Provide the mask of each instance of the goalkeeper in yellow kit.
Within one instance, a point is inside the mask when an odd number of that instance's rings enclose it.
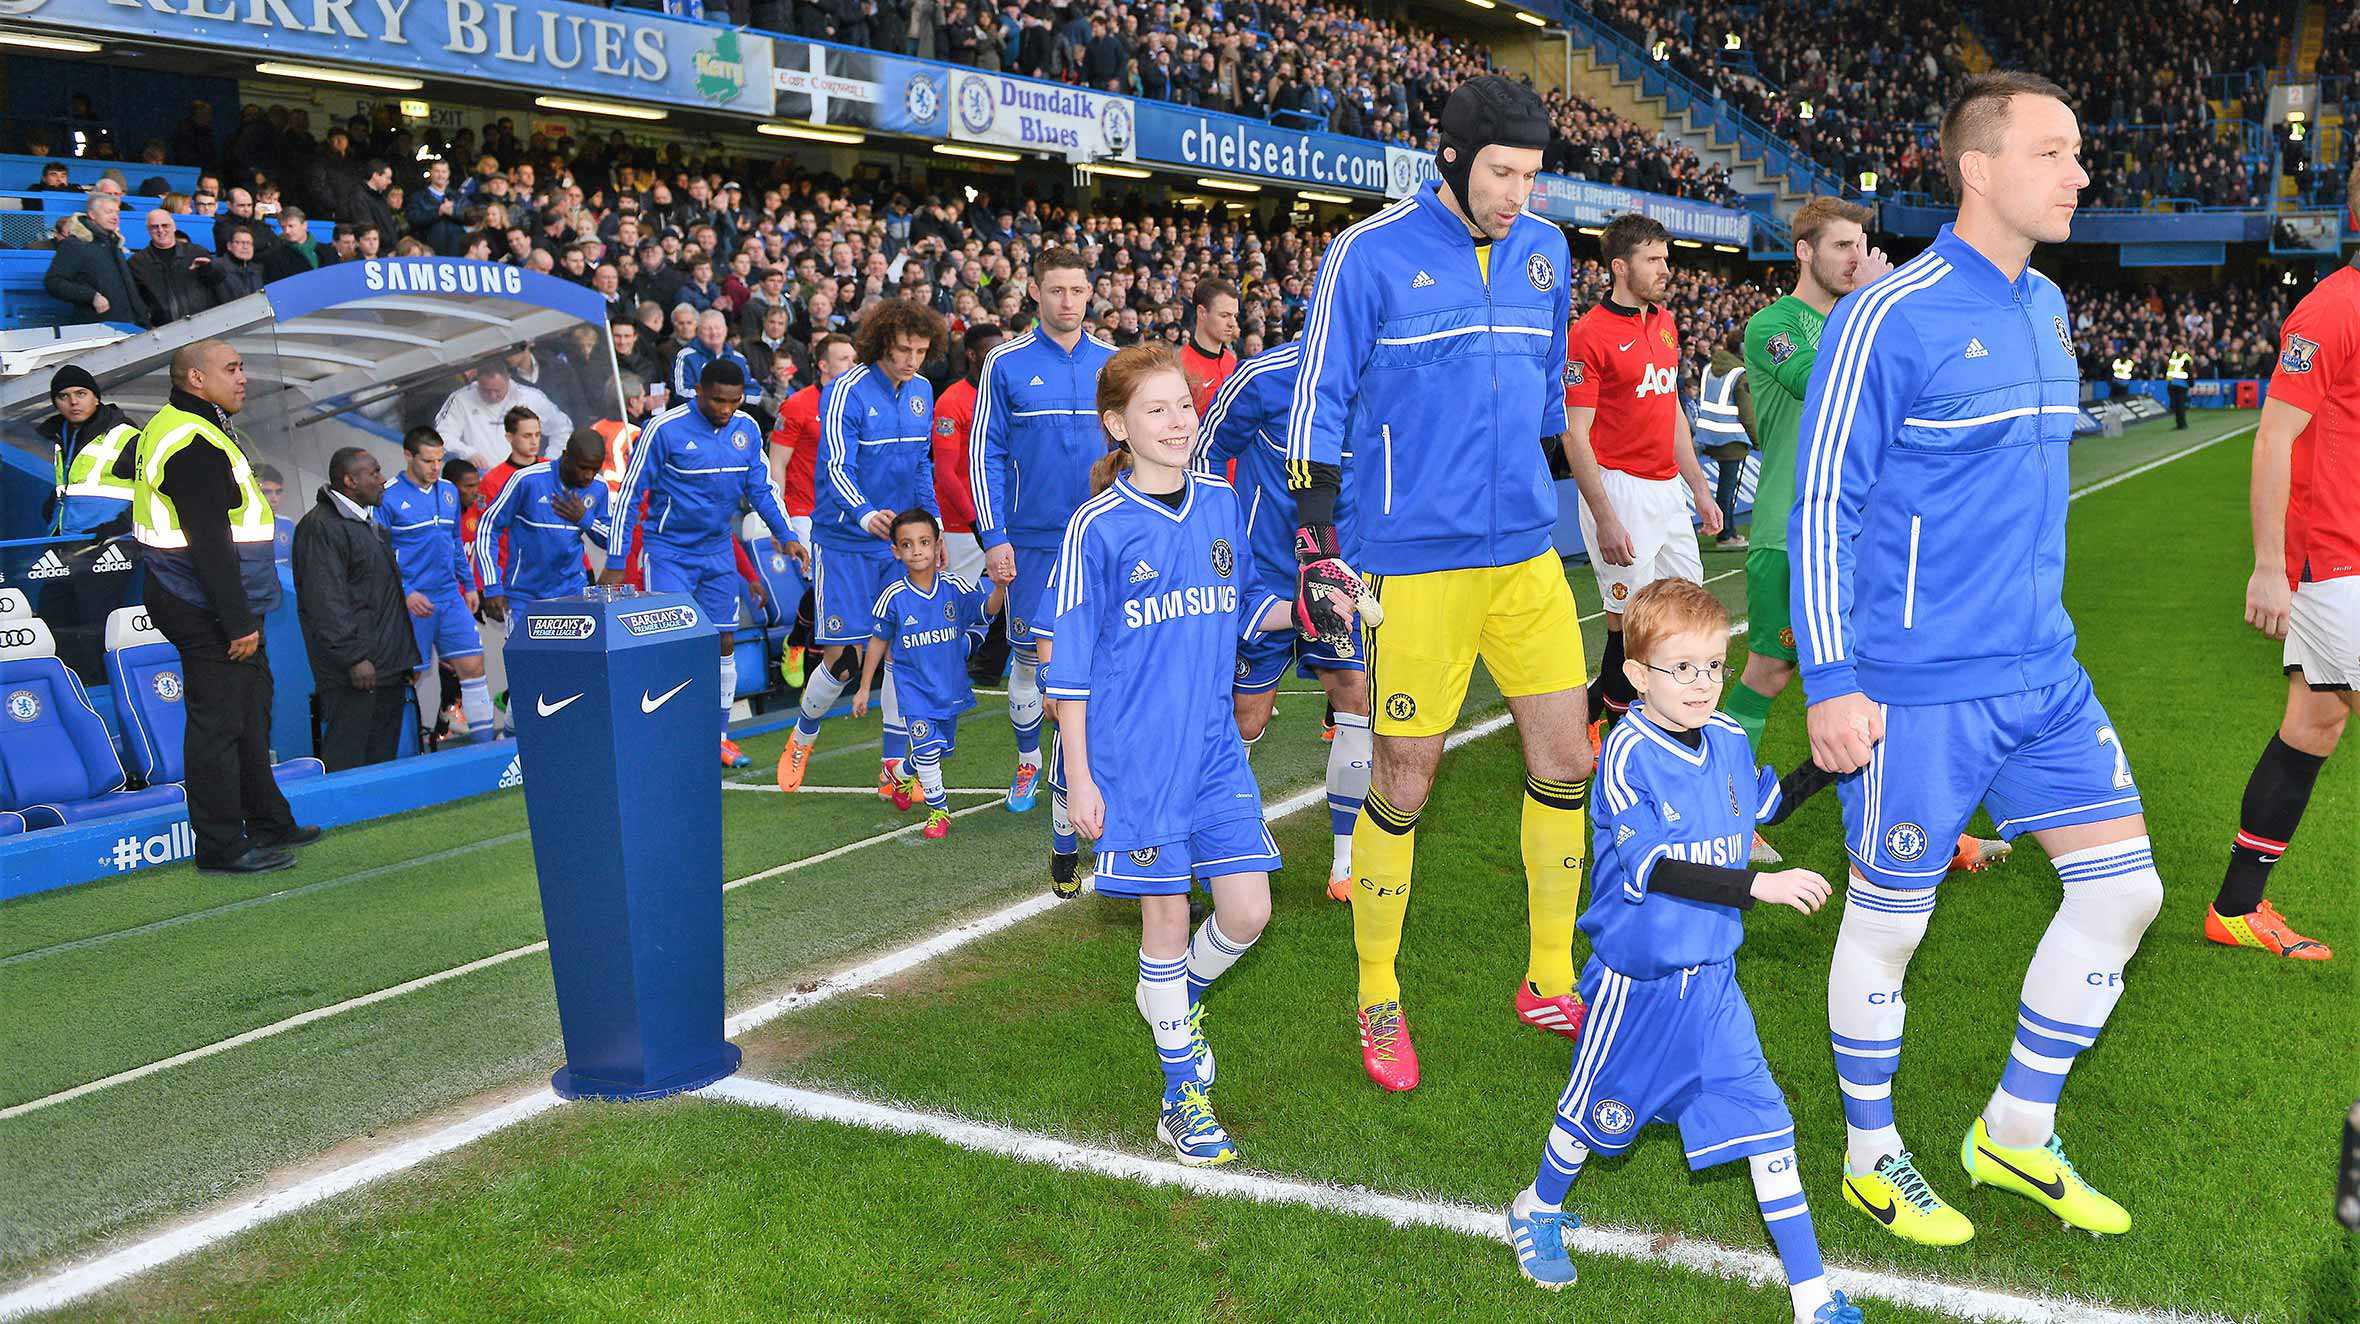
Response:
[[[1550,130],[1543,104],[1528,87],[1487,75],[1456,88],[1443,114],[1439,180],[1342,232],[1324,253],[1302,342],[1301,371],[1286,425],[1290,486],[1297,496],[1298,626],[1314,640],[1348,632],[1363,590],[1376,601],[1362,630],[1375,735],[1372,787],[1354,831],[1352,895],[1364,1068],[1386,1090],[1411,1090],[1420,1080],[1395,968],[1411,883],[1416,826],[1478,655],[1500,687],[1522,736],[1527,768],[1521,837],[1528,884],[1531,958],[1514,1006],[1525,1023],[1576,1039],[1582,1016],[1571,951],[1587,839],[1584,808],[1593,759],[1586,737],[1585,665],[1573,599],[1551,539],[1559,508],[1539,438],[1563,434],[1570,258],[1562,232],[1524,211]],[[1568,453],[1587,498],[1606,509],[1591,457]],[[1353,485],[1348,552],[1334,524],[1335,497],[1345,481]]]

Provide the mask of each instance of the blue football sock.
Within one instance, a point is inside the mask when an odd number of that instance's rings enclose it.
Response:
[[[1590,1153],[1588,1147],[1563,1126],[1562,1122],[1553,1123],[1533,1185],[1534,1195],[1548,1208],[1561,1208]]]

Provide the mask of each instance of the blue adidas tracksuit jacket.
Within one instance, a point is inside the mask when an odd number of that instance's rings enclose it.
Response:
[[[987,356],[978,386],[969,444],[969,480],[977,512],[976,535],[986,551],[1010,543],[1029,549],[1059,548],[1070,517],[1089,496],[1089,470],[1107,448],[1095,407],[1096,378],[1116,348],[1083,330],[1072,352],[1067,352],[1037,327],[998,346]]]
[[[1490,247],[1487,280],[1466,226],[1441,203],[1437,182],[1348,228],[1325,250],[1302,340],[1303,364],[1285,428],[1290,465],[1339,464],[1355,510],[1356,546],[1345,549],[1357,569],[1390,575],[1519,564],[1549,548],[1559,506],[1540,440],[1566,430],[1562,380],[1570,319],[1568,246],[1557,227],[1528,213]]]
[[[693,341],[676,352],[672,367],[671,392],[675,400],[686,401],[694,395],[705,367],[716,361],[734,362],[745,375],[743,404],[760,405],[765,397],[762,385],[745,356],[737,349],[726,344],[718,351],[710,351],[699,341]]]
[[[899,512],[916,505],[940,517],[932,466],[933,390],[921,374],[897,388],[877,366],[862,364],[844,373],[824,389],[820,405],[821,445],[815,460],[813,536],[823,545],[886,555],[890,547],[862,528],[862,521],[877,511]]]
[[[376,521],[388,531],[405,591],[452,600],[475,586],[460,539],[460,497],[452,482],[438,478],[430,489],[417,486],[404,471],[394,475],[374,513]]]
[[[614,506],[607,540],[609,565],[621,566],[640,518],[640,496],[647,495],[645,542],[688,557],[703,556],[734,565],[727,541],[736,538],[742,505],[751,504],[781,544],[796,541],[770,477],[760,428],[746,413],[733,413],[725,425],[715,428],[693,399],[655,415],[639,435]]]
[[[2013,282],[1945,226],[1925,253],[1839,302],[1822,333],[1799,428],[1797,495],[1790,516],[1791,612],[1807,699],[1814,703],[1856,691],[1885,704],[1947,703],[2039,689],[2076,676],[2074,627],[2062,604],[2070,443],[2078,415],[2079,376],[2065,301],[2056,284],[2028,266]]]
[[[561,483],[556,462],[539,464],[512,476],[477,522],[473,552],[484,595],[533,600],[570,596],[582,592],[588,583],[582,548],[585,533],[602,545],[610,536],[609,488],[595,478],[584,488],[567,488]],[[567,493],[584,503],[579,521],[568,522],[553,508],[556,497]],[[507,539],[505,565],[499,548],[503,534]]]

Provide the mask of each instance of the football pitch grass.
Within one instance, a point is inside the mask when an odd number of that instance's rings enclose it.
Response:
[[[1838,913],[1754,912],[1738,970],[1797,1118],[1806,1186],[1831,1264],[2021,1292],[2273,1320],[2354,1319],[2360,1261],[2326,1219],[2335,1128],[2360,1082],[2359,779],[2348,756],[2330,763],[2272,896],[2344,956],[2312,967],[2209,947],[2195,933],[2224,858],[2244,777],[2280,712],[2276,647],[2243,627],[2245,436],[2142,470],[2251,416],[2207,414],[2183,434],[2153,424],[2076,447],[2077,503],[2067,590],[2089,666],[2138,773],[2168,893],[2107,1036],[2076,1068],[2059,1121],[2077,1164],[2139,1219],[2127,1238],[2089,1239],[2012,1196],[1967,1189],[1954,1155],[2004,1060],[2022,968],[2053,908],[2058,884],[2030,839],[1996,872],[1954,880],[1911,974],[1912,1033],[1896,1089],[1897,1115],[1932,1181],[1978,1223],[1977,1240],[1951,1252],[1904,1248],[1840,1202],[1841,1117],[1825,1038],[1824,977]],[[1131,1183],[702,1099],[641,1107],[570,1106],[70,1307],[59,1318],[544,1318],[1370,1316],[1585,1309],[1595,1318],[1784,1318],[1786,1295],[1659,1263],[1589,1258],[1580,1288],[1550,1299],[1522,1284],[1504,1247],[1453,1232]],[[15,1281],[128,1234],[537,1086],[560,1056],[521,798],[513,791],[328,836],[293,873],[233,884],[170,868],[1,906],[0,1273]],[[1321,895],[1329,841],[1319,805],[1274,825],[1287,856],[1270,933],[1210,999],[1222,1114],[1251,1168],[1280,1177],[1462,1205],[1499,1205],[1528,1178],[1571,1048],[1510,1020],[1524,949],[1515,745],[1491,736],[1452,754],[1424,820],[1402,974],[1427,1081],[1411,1096],[1381,1096],[1359,1073],[1349,912]],[[1135,908],[1089,896],[880,983],[741,1035],[748,1076],[1152,1156],[1154,1059],[1131,1003]],[[978,795],[941,844],[870,796],[725,795],[726,912],[733,1011],[1042,889],[1045,810],[1012,817]],[[1593,1163],[1572,1200],[1588,1222],[1751,1251],[1767,1247],[1741,1164],[1690,1177],[1668,1132],[1652,1131],[1625,1160]],[[1318,784],[1317,694],[1290,694],[1255,763],[1270,801]],[[1002,782],[1011,753],[999,699],[985,697],[947,774],[954,787]],[[1835,797],[1825,795],[1772,834],[1791,860],[1835,876],[1843,869]],[[475,962],[480,967],[50,1105],[25,1104]],[[874,779],[875,719],[830,723],[812,780],[855,787]],[[1804,756],[1798,695],[1777,709],[1764,756],[1783,768]],[[1737,556],[1706,556],[1715,591],[1741,605]],[[781,737],[748,742],[764,781]],[[1498,711],[1480,677],[1464,721]],[[1572,568],[1585,613],[1597,602],[1587,569]],[[1936,1317],[1878,1303],[1873,1319]]]

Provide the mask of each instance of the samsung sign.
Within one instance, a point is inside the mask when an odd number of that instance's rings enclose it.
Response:
[[[100,32],[234,49],[249,56],[326,58],[358,64],[493,80],[549,91],[592,93],[767,116],[772,112],[771,46],[768,37],[626,9],[608,10],[550,0],[0,0],[0,16],[57,27],[84,36]]]
[[[414,292],[522,296],[524,269],[514,266],[466,260],[379,260],[364,261],[362,268],[362,284],[368,292]]]

